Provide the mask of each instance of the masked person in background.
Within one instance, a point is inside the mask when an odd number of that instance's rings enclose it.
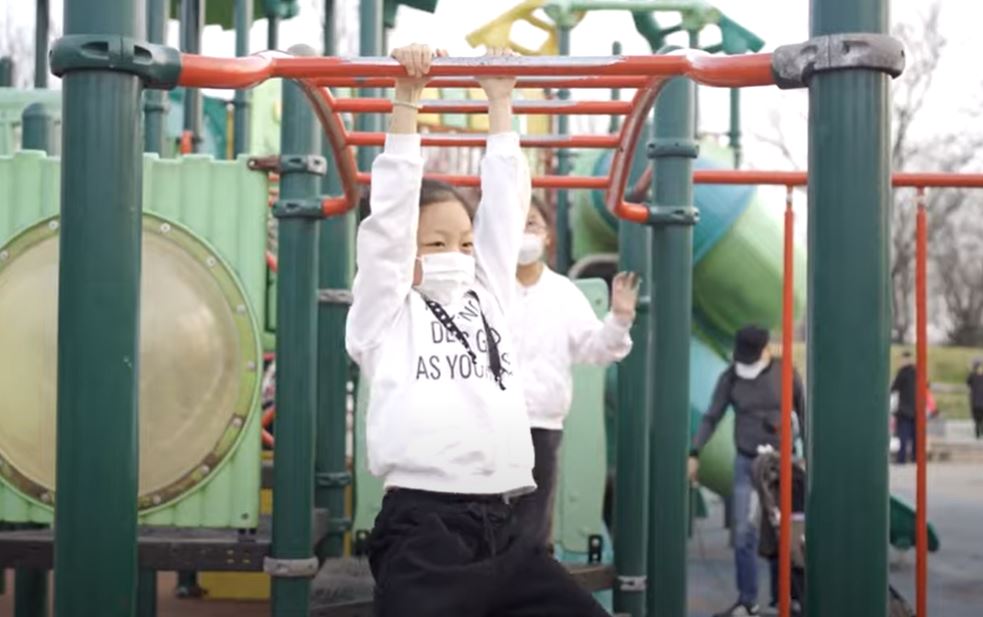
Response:
[[[759,614],[758,601],[758,569],[757,565],[758,531],[751,519],[753,486],[753,464],[761,448],[780,450],[781,395],[782,358],[773,359],[768,348],[769,338],[768,330],[749,324],[737,332],[733,357],[734,363],[723,372],[718,380],[711,403],[694,438],[689,460],[690,481],[696,482],[699,468],[699,453],[709,440],[728,407],[733,408],[735,415],[733,436],[737,452],[734,468],[732,503],[736,579],[739,597],[734,605],[713,617],[745,617]],[[802,434],[796,427],[805,427],[805,404],[801,380],[796,371],[793,378],[793,431]],[[772,603],[777,599],[777,571],[772,568]]]
[[[534,198],[528,214],[520,252],[517,273],[518,292],[513,325],[535,456],[533,475],[538,489],[518,502],[516,513],[522,532],[527,534],[540,546],[551,547],[553,511],[556,490],[558,453],[562,439],[564,421],[570,410],[573,388],[572,369],[575,364],[605,364],[623,359],[631,349],[630,328],[634,320],[639,281],[635,274],[619,273],[612,282],[611,310],[602,321],[598,319],[587,299],[569,279],[551,270],[543,260],[552,243],[548,213],[541,201]]]

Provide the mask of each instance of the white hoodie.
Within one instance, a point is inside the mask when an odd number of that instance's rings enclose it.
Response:
[[[598,320],[586,297],[571,281],[546,267],[538,281],[527,288],[518,283],[520,297],[514,315],[514,329],[518,342],[525,396],[531,427],[561,431],[571,406],[573,389],[572,370],[574,364],[604,364],[621,360],[630,352],[632,344],[629,332],[631,324],[622,322],[610,313],[603,320]]]
[[[423,167],[419,135],[387,135],[385,151],[376,158],[372,169],[371,214],[359,225],[357,241],[357,272],[353,286],[353,302],[347,320],[346,348],[371,384],[367,420],[367,453],[370,472],[384,478],[385,486],[464,494],[521,494],[535,489],[532,477],[533,452],[520,380],[515,375],[515,353],[507,318],[515,296],[514,273],[531,191],[528,167],[515,133],[489,135],[481,172],[482,200],[473,225],[476,274],[475,292],[498,347],[504,371],[504,391],[496,384],[488,364],[488,350],[478,305],[470,296],[444,307],[471,344],[479,364],[474,366],[460,341],[446,331],[411,285],[416,257],[419,199]]]

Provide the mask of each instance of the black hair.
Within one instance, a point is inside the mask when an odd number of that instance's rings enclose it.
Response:
[[[542,217],[547,229],[548,234],[552,237],[554,230],[553,214],[545,202],[536,195],[532,195],[530,203],[530,207],[536,210],[540,215]]]
[[[431,204],[453,201],[460,203],[467,213],[470,220],[474,219],[476,209],[472,201],[468,199],[455,187],[442,181],[424,178],[421,185],[419,206],[421,209]],[[359,220],[366,218],[370,213],[370,193],[367,188],[361,196],[359,206]]]

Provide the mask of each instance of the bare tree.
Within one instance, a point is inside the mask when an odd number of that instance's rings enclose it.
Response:
[[[906,54],[906,66],[904,72],[893,84],[891,149],[894,169],[898,171],[929,170],[945,172],[964,172],[978,160],[977,153],[983,146],[983,138],[956,133],[937,133],[929,138],[917,138],[913,128],[934,120],[921,113],[932,89],[933,79],[946,47],[946,39],[939,31],[940,5],[936,0],[917,23],[898,25],[892,33],[904,43]],[[890,216],[890,273],[893,311],[891,337],[894,342],[905,342],[912,334],[914,323],[915,210],[913,191],[895,191]],[[927,195],[927,206],[930,212],[928,234],[931,246],[942,242],[942,232],[949,234],[960,233],[959,228],[949,229],[951,222],[967,201],[967,192],[948,189],[932,191]],[[759,140],[775,147],[794,167],[798,167],[796,158],[790,150],[779,118],[772,118],[770,135],[758,135]],[[967,119],[978,116],[978,112],[967,112]],[[946,321],[953,319],[949,310]],[[956,258],[947,254],[949,260]]]
[[[33,74],[34,52],[32,24],[19,23],[14,20],[12,7],[8,6],[4,14],[0,16],[3,20],[0,29],[0,57],[7,57],[11,59],[13,64],[13,88],[29,88],[33,83]]]
[[[939,233],[939,242],[932,248],[932,256],[935,268],[933,274],[938,292],[944,302],[944,315],[949,342],[955,345],[973,347],[983,346],[983,226],[967,207],[961,213],[946,220]],[[977,199],[971,206],[979,207],[982,203]]]

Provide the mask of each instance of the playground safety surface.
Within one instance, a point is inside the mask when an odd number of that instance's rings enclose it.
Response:
[[[930,464],[928,469],[929,497],[929,518],[937,528],[941,541],[940,551],[929,556],[929,614],[950,617],[979,617],[979,606],[983,606],[983,589],[978,574],[983,571],[983,536],[980,532],[979,517],[983,509],[983,464],[961,463]],[[734,594],[732,555],[728,547],[727,532],[722,526],[722,505],[719,499],[711,499],[709,517],[696,523],[693,537],[689,543],[689,617],[706,617],[732,602]],[[176,579],[174,573],[160,573],[158,585],[159,593],[158,617],[269,617],[269,605],[265,602],[238,602],[178,599],[173,596]],[[914,601],[914,554],[892,552],[890,559],[891,581],[910,603]],[[891,491],[913,501],[915,467],[909,466],[891,466]],[[0,597],[0,615],[13,615],[13,574],[6,572],[6,593]],[[761,598],[766,600],[768,592],[768,574],[761,561]]]

